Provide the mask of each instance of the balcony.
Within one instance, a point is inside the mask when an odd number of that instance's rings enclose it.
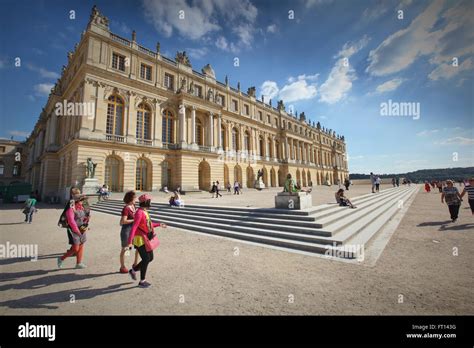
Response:
[[[136,144],[138,145],[153,146],[153,140],[145,139],[136,139]]]
[[[206,152],[210,152],[208,153],[212,152],[212,150],[211,146],[199,145],[198,144],[199,150],[199,151]]]
[[[124,136],[111,134],[106,134],[106,140],[109,141],[117,142],[121,143],[125,143],[125,138]]]

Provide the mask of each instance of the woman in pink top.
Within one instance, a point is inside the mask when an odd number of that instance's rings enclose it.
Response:
[[[167,224],[156,222],[152,222],[148,212],[148,210],[151,206],[151,196],[147,194],[143,194],[138,198],[140,208],[136,211],[132,228],[128,240],[128,249],[131,249],[133,245],[138,250],[141,260],[139,264],[134,266],[128,271],[133,280],[136,280],[136,271],[140,270],[140,278],[139,287],[146,288],[152,285],[145,279],[148,265],[153,259],[153,251],[148,251],[146,250],[144,238],[147,238],[150,233],[153,234],[154,227],[162,226],[161,227],[166,229]]]
[[[76,188],[71,191],[72,198],[70,206],[66,211],[66,217],[68,226],[67,231],[71,247],[65,254],[57,259],[58,268],[62,268],[63,261],[67,258],[76,255],[76,268],[81,269],[86,268],[85,264],[82,263],[82,259],[84,250],[84,245],[86,241],[86,231],[88,230],[89,216],[89,212],[83,207],[83,202],[86,198],[85,196],[80,194],[80,190]]]

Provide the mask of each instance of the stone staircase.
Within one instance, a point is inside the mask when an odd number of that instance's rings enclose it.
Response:
[[[187,205],[183,208],[173,207],[160,203],[154,203],[149,211],[152,219],[164,222],[173,227],[268,245],[274,246],[294,251],[295,250],[351,259],[358,258],[372,238],[400,209],[400,202],[405,202],[420,189],[417,185],[387,189],[376,194],[372,193],[350,199],[358,209],[351,209],[347,207],[340,207],[336,204],[326,204],[299,211],[293,211],[265,208],[248,208],[196,205]],[[91,207],[94,211],[116,215],[120,215],[124,202],[117,200],[109,200],[96,203]]]

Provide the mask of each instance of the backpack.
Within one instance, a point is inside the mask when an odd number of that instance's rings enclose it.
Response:
[[[70,206],[70,202],[68,202],[65,207],[58,221],[57,225],[62,228],[68,228],[69,226],[67,222],[66,212],[67,210]]]

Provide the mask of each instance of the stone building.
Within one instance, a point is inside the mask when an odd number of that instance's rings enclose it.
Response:
[[[68,53],[68,63],[54,87],[27,143],[30,155],[27,167],[27,180],[43,195],[55,195],[73,185],[81,186],[86,174],[85,160],[90,157],[97,164],[96,175],[100,183],[106,183],[114,192],[132,189],[143,191],[158,190],[166,185],[170,190],[179,186],[184,190],[208,190],[212,181],[219,180],[221,184],[238,181],[245,187],[253,187],[257,171],[263,169],[263,182],[270,187],[282,186],[286,173],[291,173],[302,186],[316,185],[345,179],[348,175],[344,137],[307,121],[304,113],[294,116],[286,112],[283,102],[279,101],[277,107],[256,98],[254,86],[245,93],[229,85],[227,76],[224,83],[218,81],[212,68],[208,63],[200,72],[193,70],[186,52],[178,52],[174,60],[161,56],[159,42],[153,51],[138,44],[135,31],[130,41],[109,31],[109,20],[94,7],[87,27],[73,51]]]
[[[13,183],[20,183],[25,181],[24,169],[26,162],[25,144],[17,141],[5,139],[0,139],[0,186],[6,186]]]

